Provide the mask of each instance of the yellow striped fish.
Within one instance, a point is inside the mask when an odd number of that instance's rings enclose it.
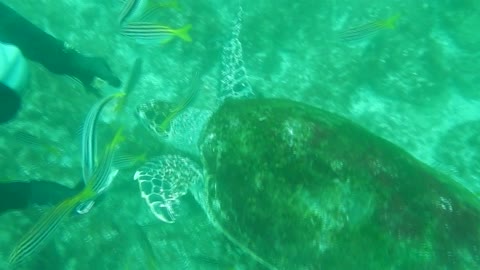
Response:
[[[83,180],[86,186],[88,180],[92,174],[95,166],[96,165],[97,147],[96,127],[98,118],[104,107],[110,102],[116,98],[121,98],[126,95],[123,93],[117,93],[112,95],[105,97],[94,105],[93,106],[88,113],[83,125],[82,134],[82,162]]]
[[[193,101],[197,95],[199,88],[195,87],[186,98],[186,99],[181,102],[178,106],[172,109],[163,121],[162,121],[157,130],[159,130],[163,133],[167,134],[170,126],[171,121],[182,111],[190,105]]]
[[[9,265],[13,268],[22,264],[27,259],[43,248],[52,235],[57,230],[58,226],[73,210],[77,205],[94,198],[103,192],[110,173],[114,153],[119,143],[124,139],[120,130],[116,134],[111,143],[107,146],[101,162],[89,180],[87,186],[78,194],[62,202],[49,211],[44,215],[40,219],[21,239],[9,256]]]
[[[104,154],[92,176],[88,182],[92,187],[93,191],[98,195],[102,194],[110,184],[112,180],[111,174],[115,151],[119,144],[125,140],[125,138],[122,134],[121,128],[115,135],[112,141],[106,148]]]
[[[147,128],[157,135],[164,138],[169,136],[170,130],[170,125],[172,121],[176,116],[190,105],[195,99],[200,89],[200,77],[198,73],[191,78],[190,93],[183,101],[178,104],[162,100],[151,100],[136,107],[136,114],[139,119]]]
[[[117,155],[114,160],[112,165],[116,168],[121,169],[119,170],[124,169],[132,167],[141,163],[145,163],[147,160],[147,154],[145,151],[145,153],[134,155],[129,154],[121,155]]]
[[[41,249],[42,249],[49,239],[57,229],[59,224],[63,221],[66,216],[71,213],[77,204],[85,200],[94,196],[94,193],[90,186],[77,195],[60,203],[51,210],[41,217],[39,221],[25,234],[13,250],[9,258],[9,263],[12,268],[21,264],[28,258],[33,255]]]
[[[17,141],[27,145],[33,147],[48,151],[48,152],[57,156],[60,156],[62,153],[62,149],[58,145],[57,143],[44,138],[41,138],[28,132],[24,131],[17,131],[13,136]]]
[[[177,29],[173,29],[167,26],[160,25],[156,23],[142,22],[133,22],[125,25],[121,27],[121,34],[130,38],[137,40],[138,42],[153,41],[158,41],[162,44],[168,43],[170,41],[175,37],[177,37],[187,42],[191,42],[192,40],[189,34],[189,32],[192,26],[191,24],[185,25],[184,27]]]
[[[373,35],[377,33],[382,30],[389,29],[394,29],[399,18],[400,18],[400,14],[396,14],[384,20],[381,20],[354,27],[346,30],[342,32],[340,32],[339,37],[341,41],[346,42],[352,42],[360,40]]]
[[[86,184],[89,185],[92,181],[92,189],[99,195],[104,192],[105,189],[108,188],[119,170],[112,170],[113,156],[115,149],[119,142],[123,141],[124,137],[121,135],[121,131],[118,131],[114,138],[112,143],[106,147],[105,153],[92,175]],[[88,212],[94,204],[94,200],[87,200],[87,201],[80,203],[76,208],[77,213],[84,214]]]

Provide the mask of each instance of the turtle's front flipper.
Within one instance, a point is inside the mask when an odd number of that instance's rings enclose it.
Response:
[[[144,198],[151,211],[158,219],[167,223],[174,223],[177,215],[176,210],[178,206],[180,197],[186,194],[191,186],[203,180],[200,168],[195,162],[188,158],[177,155],[163,155],[153,159],[137,170],[133,179],[138,181],[142,198]]]

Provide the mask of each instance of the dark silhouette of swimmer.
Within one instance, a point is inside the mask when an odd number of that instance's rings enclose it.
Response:
[[[21,106],[21,99],[19,95],[8,87],[2,83],[0,83],[0,124],[6,122],[15,117]]]
[[[17,12],[0,2],[0,41],[6,43],[12,44],[16,46],[21,50],[25,57],[33,61],[40,63],[53,73],[69,75],[79,79],[85,86],[91,86],[93,80],[97,77],[107,82],[114,87],[120,87],[121,81],[114,74],[104,59],[97,57],[86,56],[81,54],[77,51],[70,47],[64,42],[59,40],[48,34],[17,13]]]
[[[11,44],[20,50],[24,57],[41,64],[53,73],[71,76],[79,80],[90,90],[95,90],[93,85],[97,77],[114,87],[121,87],[121,82],[103,58],[84,55],[69,46],[65,43],[48,34],[30,22],[5,4],[0,3],[0,44]],[[79,181],[78,187],[70,188],[50,181],[34,180],[29,182],[22,181],[0,182],[0,214],[8,210],[28,208],[34,205],[54,205],[76,194],[83,186],[83,181]],[[0,124],[5,123],[13,119],[21,107],[22,102],[19,90],[0,81]]]
[[[29,181],[16,181],[0,182],[0,214],[4,213],[11,210],[20,210],[29,208],[36,205],[41,206],[49,206],[58,204],[64,200],[77,194],[84,186],[83,181],[79,181],[79,183],[76,187],[70,188],[50,181],[40,180],[33,180]]]
[[[19,49],[24,57],[41,64],[53,73],[67,75],[75,78],[82,82],[86,89],[99,96],[99,91],[95,88],[94,83],[96,78],[103,80],[114,87],[121,87],[121,81],[114,73],[105,60],[100,57],[84,55],[69,46],[64,42],[48,34],[36,26],[9,7],[0,2],[0,44],[7,44],[12,45]],[[0,80],[1,85],[0,88],[0,124],[8,121],[14,117],[21,107],[21,98],[18,93],[20,89],[13,89],[8,84],[4,83]],[[3,70],[9,67],[2,66]],[[12,69],[17,68],[13,65]],[[0,62],[0,65],[6,64]]]

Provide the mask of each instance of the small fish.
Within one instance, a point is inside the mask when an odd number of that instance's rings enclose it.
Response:
[[[147,157],[147,153],[144,153],[140,155],[120,155],[116,156],[113,162],[113,166],[119,169],[123,169],[132,167],[138,164],[146,162]]]
[[[9,264],[13,269],[23,263],[27,258],[33,255],[43,247],[58,228],[58,226],[73,210],[77,206],[95,198],[102,193],[109,184],[109,179],[114,152],[119,144],[124,139],[120,129],[116,134],[111,143],[106,147],[105,152],[100,163],[82,191],[78,194],[70,198],[65,200],[43,215],[40,219],[21,239],[9,256]]]
[[[165,133],[167,133],[171,122],[175,116],[186,108],[190,105],[197,95],[198,91],[199,88],[195,87],[186,98],[186,99],[182,101],[179,105],[172,110],[171,110],[167,116],[163,121],[157,128]]]
[[[58,226],[75,207],[79,203],[94,196],[94,192],[89,185],[79,194],[60,203],[51,210],[41,217],[39,221],[22,237],[20,241],[15,247],[11,253],[9,259],[9,263],[13,270],[17,266],[21,265],[25,260],[33,255],[43,247],[56,230]]]
[[[344,42],[351,42],[360,40],[373,35],[384,29],[394,29],[399,18],[401,14],[397,14],[392,16],[385,20],[381,20],[369,23],[348,29],[340,33],[339,36],[340,40]]]
[[[172,121],[176,116],[190,105],[194,100],[198,93],[199,87],[193,87],[191,92],[189,94],[183,101],[178,104],[174,104],[160,100],[153,100],[144,104],[139,105],[137,108],[137,115],[146,126],[149,129],[159,136],[164,138],[169,136],[170,129],[170,125]]]
[[[125,104],[129,95],[133,90],[135,86],[138,82],[141,76],[142,66],[143,61],[139,58],[138,57],[135,61],[129,77],[127,82],[124,87],[123,91],[125,94],[123,98],[118,101],[116,106],[113,110],[118,113],[125,107]]]
[[[192,40],[189,34],[189,31],[193,25],[189,24],[179,29],[172,29],[172,28],[154,23],[142,22],[133,22],[122,26],[121,30],[121,34],[128,37],[133,38],[141,42],[144,41],[158,41],[162,44],[168,43],[170,41],[175,37],[177,37],[187,42],[191,42]]]
[[[124,6],[120,14],[119,19],[119,23],[122,24],[129,20],[134,19],[139,21],[143,21],[152,15],[160,9],[165,8],[178,8],[178,0],[173,0],[169,2],[161,2],[149,0],[128,0],[124,2]]]
[[[121,130],[119,130],[110,144],[106,148],[105,152],[95,170],[87,181],[87,185],[91,184],[93,189],[97,195],[101,194],[108,188],[118,172],[118,169],[112,170],[114,153],[116,149],[117,145],[125,139],[122,134]],[[88,213],[94,203],[94,200],[89,200],[80,204],[76,208],[77,213],[82,214]]]
[[[62,154],[62,150],[55,143],[32,134],[25,131],[19,131],[13,134],[13,135],[17,141],[21,142],[27,145],[40,149],[45,150],[48,152],[57,156],[59,156]]]
[[[110,95],[104,98],[95,104],[90,110],[86,117],[82,131],[82,164],[83,178],[85,185],[93,172],[96,162],[95,160],[97,155],[96,134],[96,123],[101,112],[106,105],[110,102],[116,98],[123,97],[125,94],[122,92]]]
[[[111,183],[111,177],[109,177],[111,174],[112,166],[114,158],[114,154],[119,144],[125,140],[125,138],[122,133],[122,131],[120,128],[115,135],[111,143],[107,146],[103,155],[96,169],[89,180],[89,182],[92,182],[92,188],[98,195],[102,194],[105,190]]]

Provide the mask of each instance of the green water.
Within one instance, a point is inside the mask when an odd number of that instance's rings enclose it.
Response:
[[[480,34],[475,31],[480,23],[480,2],[472,0],[443,1],[323,1],[242,0],[243,18],[240,40],[243,47],[243,58],[252,88],[266,97],[279,97],[303,102],[341,115],[401,147],[422,161],[445,173],[475,193],[480,191],[479,135],[480,117],[478,83]],[[125,80],[135,59],[140,56],[144,61],[143,75],[127,105],[126,112],[116,119],[110,111],[100,121],[100,146],[104,145],[116,128],[123,126],[126,132],[125,152],[139,154],[164,150],[163,146],[139,124],[133,114],[137,104],[153,99],[179,100],[188,93],[189,80],[194,72],[200,70],[202,74],[202,91],[193,106],[200,109],[213,109],[221,72],[222,48],[230,38],[232,22],[236,17],[240,1],[180,1],[180,10],[166,9],[158,14],[158,22],[176,28],[192,23],[192,44],[177,39],[165,45],[138,43],[119,34],[118,19],[123,3],[119,1],[30,0],[26,1],[2,1],[52,35],[67,42],[81,52],[104,57],[120,77]],[[66,221],[45,248],[27,265],[26,269],[146,269],[154,256],[157,269],[261,269],[257,263],[238,249],[213,228],[194,199],[187,196],[175,225],[162,223],[151,214],[139,194],[138,185],[132,179],[135,169],[120,171],[107,195],[87,216],[74,216]],[[80,138],[77,134],[88,111],[98,99],[84,91],[83,86],[65,76],[54,75],[37,63],[30,62],[31,78],[24,95],[24,105],[16,120],[0,127],[0,166],[4,180],[46,179],[73,187],[81,179]],[[22,234],[37,220],[44,209],[32,208],[0,215],[0,269],[5,268],[9,253]],[[339,41],[338,34],[347,29],[386,18],[401,13],[396,29],[379,30],[375,35],[350,43]],[[59,143],[63,151],[61,157],[45,150],[24,146],[11,135],[20,130],[27,130],[34,135]],[[105,87],[105,92],[117,92],[113,88]],[[137,223],[144,226],[140,233]]]

